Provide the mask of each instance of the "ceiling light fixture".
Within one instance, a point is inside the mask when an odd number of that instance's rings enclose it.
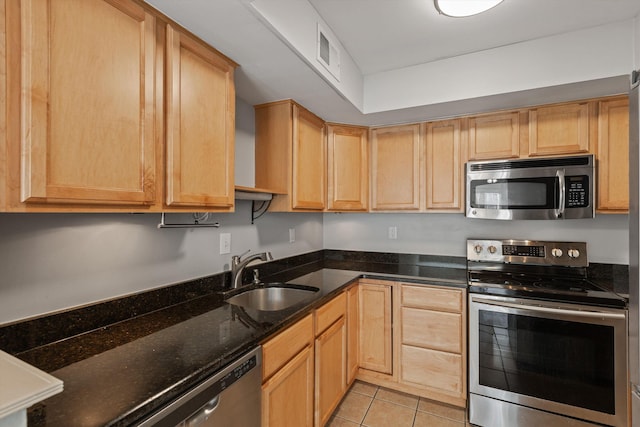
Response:
[[[478,14],[488,10],[500,4],[503,0],[434,0],[435,7],[439,13],[452,17],[465,17]]]

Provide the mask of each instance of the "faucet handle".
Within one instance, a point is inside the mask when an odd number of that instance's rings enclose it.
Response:
[[[248,250],[239,255],[236,255],[231,258],[234,258],[238,260],[236,261],[239,261],[252,250],[250,249],[248,249]]]

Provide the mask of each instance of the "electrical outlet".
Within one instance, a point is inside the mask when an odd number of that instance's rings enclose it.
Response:
[[[231,251],[231,234],[229,233],[221,233],[220,236],[220,254],[229,254]]]
[[[397,239],[397,227],[395,226],[390,226],[388,229],[388,239],[392,239],[393,240]]]
[[[295,241],[295,228],[290,228],[289,231],[289,241],[290,243],[294,243]]]

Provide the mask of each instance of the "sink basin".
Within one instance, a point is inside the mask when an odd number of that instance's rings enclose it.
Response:
[[[285,309],[299,303],[313,298],[319,290],[318,288],[306,286],[269,286],[251,289],[226,299],[228,303],[247,308],[263,311],[276,311]]]

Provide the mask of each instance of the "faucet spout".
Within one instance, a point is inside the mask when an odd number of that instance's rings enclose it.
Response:
[[[232,289],[238,289],[242,284],[242,274],[245,268],[252,262],[258,260],[265,261],[269,261],[273,260],[273,256],[269,251],[252,255],[244,259],[240,258],[250,251],[248,251],[241,255],[236,255],[232,256],[231,266],[232,280]]]

